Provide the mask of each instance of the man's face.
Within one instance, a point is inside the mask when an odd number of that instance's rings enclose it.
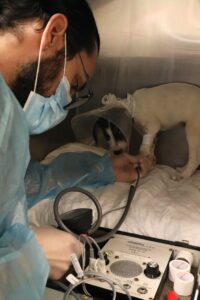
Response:
[[[62,78],[64,70],[64,59],[65,61],[64,49],[62,49],[53,56],[51,57],[42,59],[41,61],[36,92],[41,95],[48,97],[54,94]],[[87,82],[93,74],[96,66],[97,56],[97,52],[96,49],[92,55],[88,56],[86,52],[82,51],[76,55],[72,60],[68,61],[67,60],[66,75],[71,86],[71,94],[73,95],[76,91],[76,89],[80,90]],[[28,97],[30,92],[33,91],[35,81],[38,59],[27,64],[22,66],[19,71],[15,81],[12,86],[12,89],[16,97],[23,107]]]
[[[63,73],[64,67],[64,50],[61,50],[55,55],[49,58],[42,59],[41,61],[36,92],[44,96],[51,96],[55,91],[58,85]],[[12,86],[12,90],[18,100],[23,107],[28,97],[30,92],[33,91],[36,75],[38,60],[36,60],[22,66],[19,71],[15,81]]]

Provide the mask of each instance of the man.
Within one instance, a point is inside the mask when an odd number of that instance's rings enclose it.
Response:
[[[46,228],[37,228],[32,231],[27,224],[27,203],[24,180],[29,160],[29,134],[42,132],[56,125],[65,118],[72,101],[71,95],[82,89],[94,72],[100,46],[99,36],[93,15],[85,0],[59,0],[55,1],[41,0],[0,0],[0,146],[0,205],[0,299],[31,300],[42,299],[44,289],[48,275],[54,279],[59,279],[70,266],[70,254],[74,252],[80,255],[80,245],[73,236],[50,227]],[[133,181],[136,177],[135,165],[140,164],[142,177],[147,174],[149,164],[140,157],[133,157],[126,155],[119,158],[95,157],[95,161],[99,163],[104,168],[95,174],[97,180],[107,174],[107,183],[115,181]],[[52,175],[54,179],[54,187],[59,185],[60,176],[58,179],[59,167],[50,169],[45,173],[40,167],[39,181],[33,183],[33,188],[43,182],[46,174],[46,181],[51,184]],[[63,164],[67,165],[66,156],[59,166],[61,171]],[[37,186],[37,190],[41,191],[41,187]],[[66,180],[62,177],[65,185]],[[56,175],[52,174],[54,170]],[[34,172],[38,171],[37,167]]]

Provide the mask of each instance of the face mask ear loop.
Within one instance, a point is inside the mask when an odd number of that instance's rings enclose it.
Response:
[[[38,80],[40,66],[42,53],[43,44],[44,32],[43,35],[41,39],[40,47],[38,57],[38,62],[37,66],[36,75],[34,86],[34,90],[33,90],[35,94],[36,91]]]
[[[36,92],[38,80],[39,73],[41,61],[42,51],[43,44],[43,40],[44,34],[43,35],[41,41],[39,52],[38,58],[38,62],[37,66],[36,75],[34,86],[34,93]],[[64,67],[64,71],[63,76],[65,76],[66,71],[66,67],[67,53],[67,49],[66,36],[66,32],[64,36],[65,53]]]
[[[67,40],[66,34],[65,32],[64,37],[64,46],[65,50],[64,48],[65,53],[64,51],[65,58],[64,63],[64,69],[63,78],[66,74],[66,70],[67,56],[67,43],[66,38]]]

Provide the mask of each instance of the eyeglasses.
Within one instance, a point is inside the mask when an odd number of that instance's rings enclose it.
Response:
[[[75,96],[72,98],[72,102],[68,104],[63,108],[66,109],[73,109],[78,107],[81,106],[89,101],[93,96],[94,95],[92,91],[89,90],[87,94],[85,95],[79,95],[79,91],[80,93],[86,86],[90,77],[89,76],[87,72],[81,56],[79,52],[79,57],[82,67],[85,78],[86,79],[84,84],[80,87],[78,87],[78,83],[77,82],[77,86],[74,87],[75,92]]]
[[[84,64],[81,56],[79,52],[79,57],[82,67],[86,80],[86,84],[85,82],[86,85],[90,77],[89,76],[87,72]]]

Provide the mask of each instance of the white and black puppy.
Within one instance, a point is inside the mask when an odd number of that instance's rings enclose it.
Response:
[[[143,140],[140,148],[140,152],[147,156],[151,157],[153,162],[154,154],[154,141],[156,136],[159,131],[168,129],[180,123],[185,123],[186,136],[188,144],[189,153],[188,162],[184,167],[179,169],[181,177],[190,177],[200,164],[200,88],[192,84],[180,83],[170,83],[150,88],[145,88],[137,90],[131,95],[128,95],[127,99],[121,99],[117,98],[113,95],[104,96],[104,102],[114,102],[114,99],[124,103],[134,119],[135,123],[142,127],[144,132]]]
[[[128,151],[128,144],[123,134],[120,129],[111,122],[110,122],[106,119],[101,117],[100,116],[94,125],[93,130],[93,137],[96,146],[101,147],[107,149],[113,154],[117,155]]]

